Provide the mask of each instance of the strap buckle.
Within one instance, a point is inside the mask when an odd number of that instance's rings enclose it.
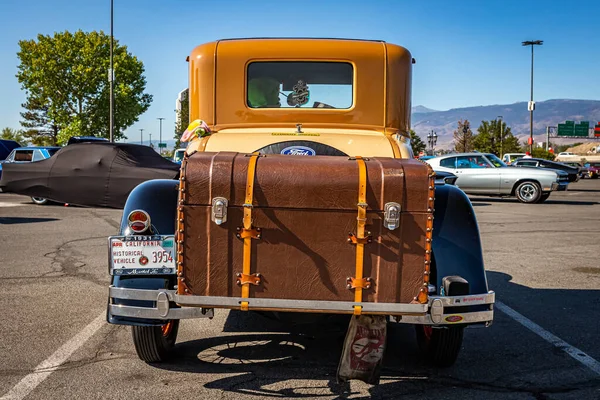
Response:
[[[363,238],[359,238],[355,235],[353,233],[349,233],[348,236],[348,240],[347,238],[348,243],[357,244],[367,244],[372,243],[372,237],[370,233],[371,232],[367,232],[367,236]]]

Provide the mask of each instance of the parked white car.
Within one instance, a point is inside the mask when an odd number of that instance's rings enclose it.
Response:
[[[516,160],[520,158],[522,158],[526,156],[526,153],[507,153],[503,155],[502,160],[505,164],[510,165]]]

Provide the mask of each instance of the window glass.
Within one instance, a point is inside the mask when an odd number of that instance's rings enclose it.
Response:
[[[485,156],[488,160],[493,166],[498,168],[502,167],[506,167],[507,165],[495,155],[493,154],[486,154]]]
[[[457,158],[457,168],[490,168],[493,166],[482,156],[462,156]]]
[[[516,164],[519,166],[533,166],[533,167],[537,166],[537,162],[529,161],[520,161]]]
[[[33,157],[33,150],[20,150],[15,152],[14,159],[15,162],[31,162]]]
[[[440,160],[440,166],[442,167],[451,168],[455,168],[455,163],[456,159],[455,157],[452,157],[448,158]]]
[[[45,158],[40,150],[35,150],[33,156],[32,160],[33,162],[42,160]]]
[[[353,68],[351,64],[340,62],[254,62],[248,65],[247,74],[247,103],[250,108],[329,108],[346,109],[351,107],[353,103]]]
[[[54,148],[50,149],[47,149],[48,152],[50,157],[51,157],[57,152],[61,149],[58,148]]]

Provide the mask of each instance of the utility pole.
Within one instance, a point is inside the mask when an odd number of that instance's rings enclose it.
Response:
[[[113,113],[114,105],[114,100],[113,83],[114,79],[113,58],[113,0],[111,0],[110,5],[110,57],[109,80],[110,92],[109,94],[110,98],[110,102],[109,109],[110,107],[109,116],[109,141],[114,143],[114,136],[113,132],[114,126],[114,117]]]
[[[160,147],[162,142],[162,120],[166,119],[162,117],[160,117],[156,119],[160,120],[159,121],[159,152],[162,156],[162,147]]]
[[[152,135],[150,132],[149,135],[150,146],[152,149]]]
[[[144,129],[139,129],[140,131],[141,139],[141,143],[143,146],[143,133]]]
[[[534,46],[543,44],[543,40],[536,40],[534,41],[526,41],[522,42],[522,46],[531,46],[531,82],[530,97],[530,101],[528,104],[528,109],[530,113],[530,130],[529,147],[529,151],[531,155],[533,148],[533,112],[535,108],[535,104],[533,100],[533,85],[534,63]]]

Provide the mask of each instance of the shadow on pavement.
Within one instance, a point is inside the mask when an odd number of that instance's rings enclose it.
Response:
[[[0,224],[17,224],[34,223],[54,221],[59,220],[56,218],[47,218],[27,217],[0,217]]]
[[[323,316],[318,324],[300,324],[294,316],[284,322],[267,317],[263,313],[230,311],[221,336],[177,343],[173,362],[152,365],[170,371],[215,375],[215,379],[204,384],[205,388],[260,397],[295,398],[315,398],[335,396],[339,399],[360,398],[348,383],[337,383],[336,373],[349,316]],[[488,329],[467,329],[461,355],[453,367],[443,369],[430,366],[418,349],[413,326],[389,322],[387,344],[380,385],[364,385],[372,398],[423,398],[432,396],[446,398],[479,398],[529,395],[535,398],[546,398],[547,394],[566,393],[598,387],[600,380],[582,372],[583,367],[558,348],[548,353],[552,346],[536,336],[528,341],[520,339],[528,330],[497,310],[494,324]],[[511,276],[503,273],[487,271],[489,286],[503,302],[568,342],[584,351],[596,348],[597,332],[589,321],[600,305],[600,290],[534,289],[514,283]],[[560,379],[548,373],[558,368]]]
[[[553,204],[576,205],[581,205],[588,206],[600,204],[600,202],[588,201],[571,200],[559,199],[553,199],[551,194],[548,200],[542,203],[538,204],[532,204],[528,206],[542,206],[546,204]],[[522,204],[516,198],[488,197],[470,197],[471,202],[475,206],[479,200],[485,200],[486,202],[497,203],[509,203]],[[482,204],[491,205],[488,203],[484,203]]]
[[[579,188],[575,188],[577,189],[569,190],[569,192],[600,192],[600,189],[591,189]]]
[[[476,202],[477,201],[473,202],[473,201],[471,202],[472,206],[477,207],[486,206],[490,206],[491,204],[492,203]]]

